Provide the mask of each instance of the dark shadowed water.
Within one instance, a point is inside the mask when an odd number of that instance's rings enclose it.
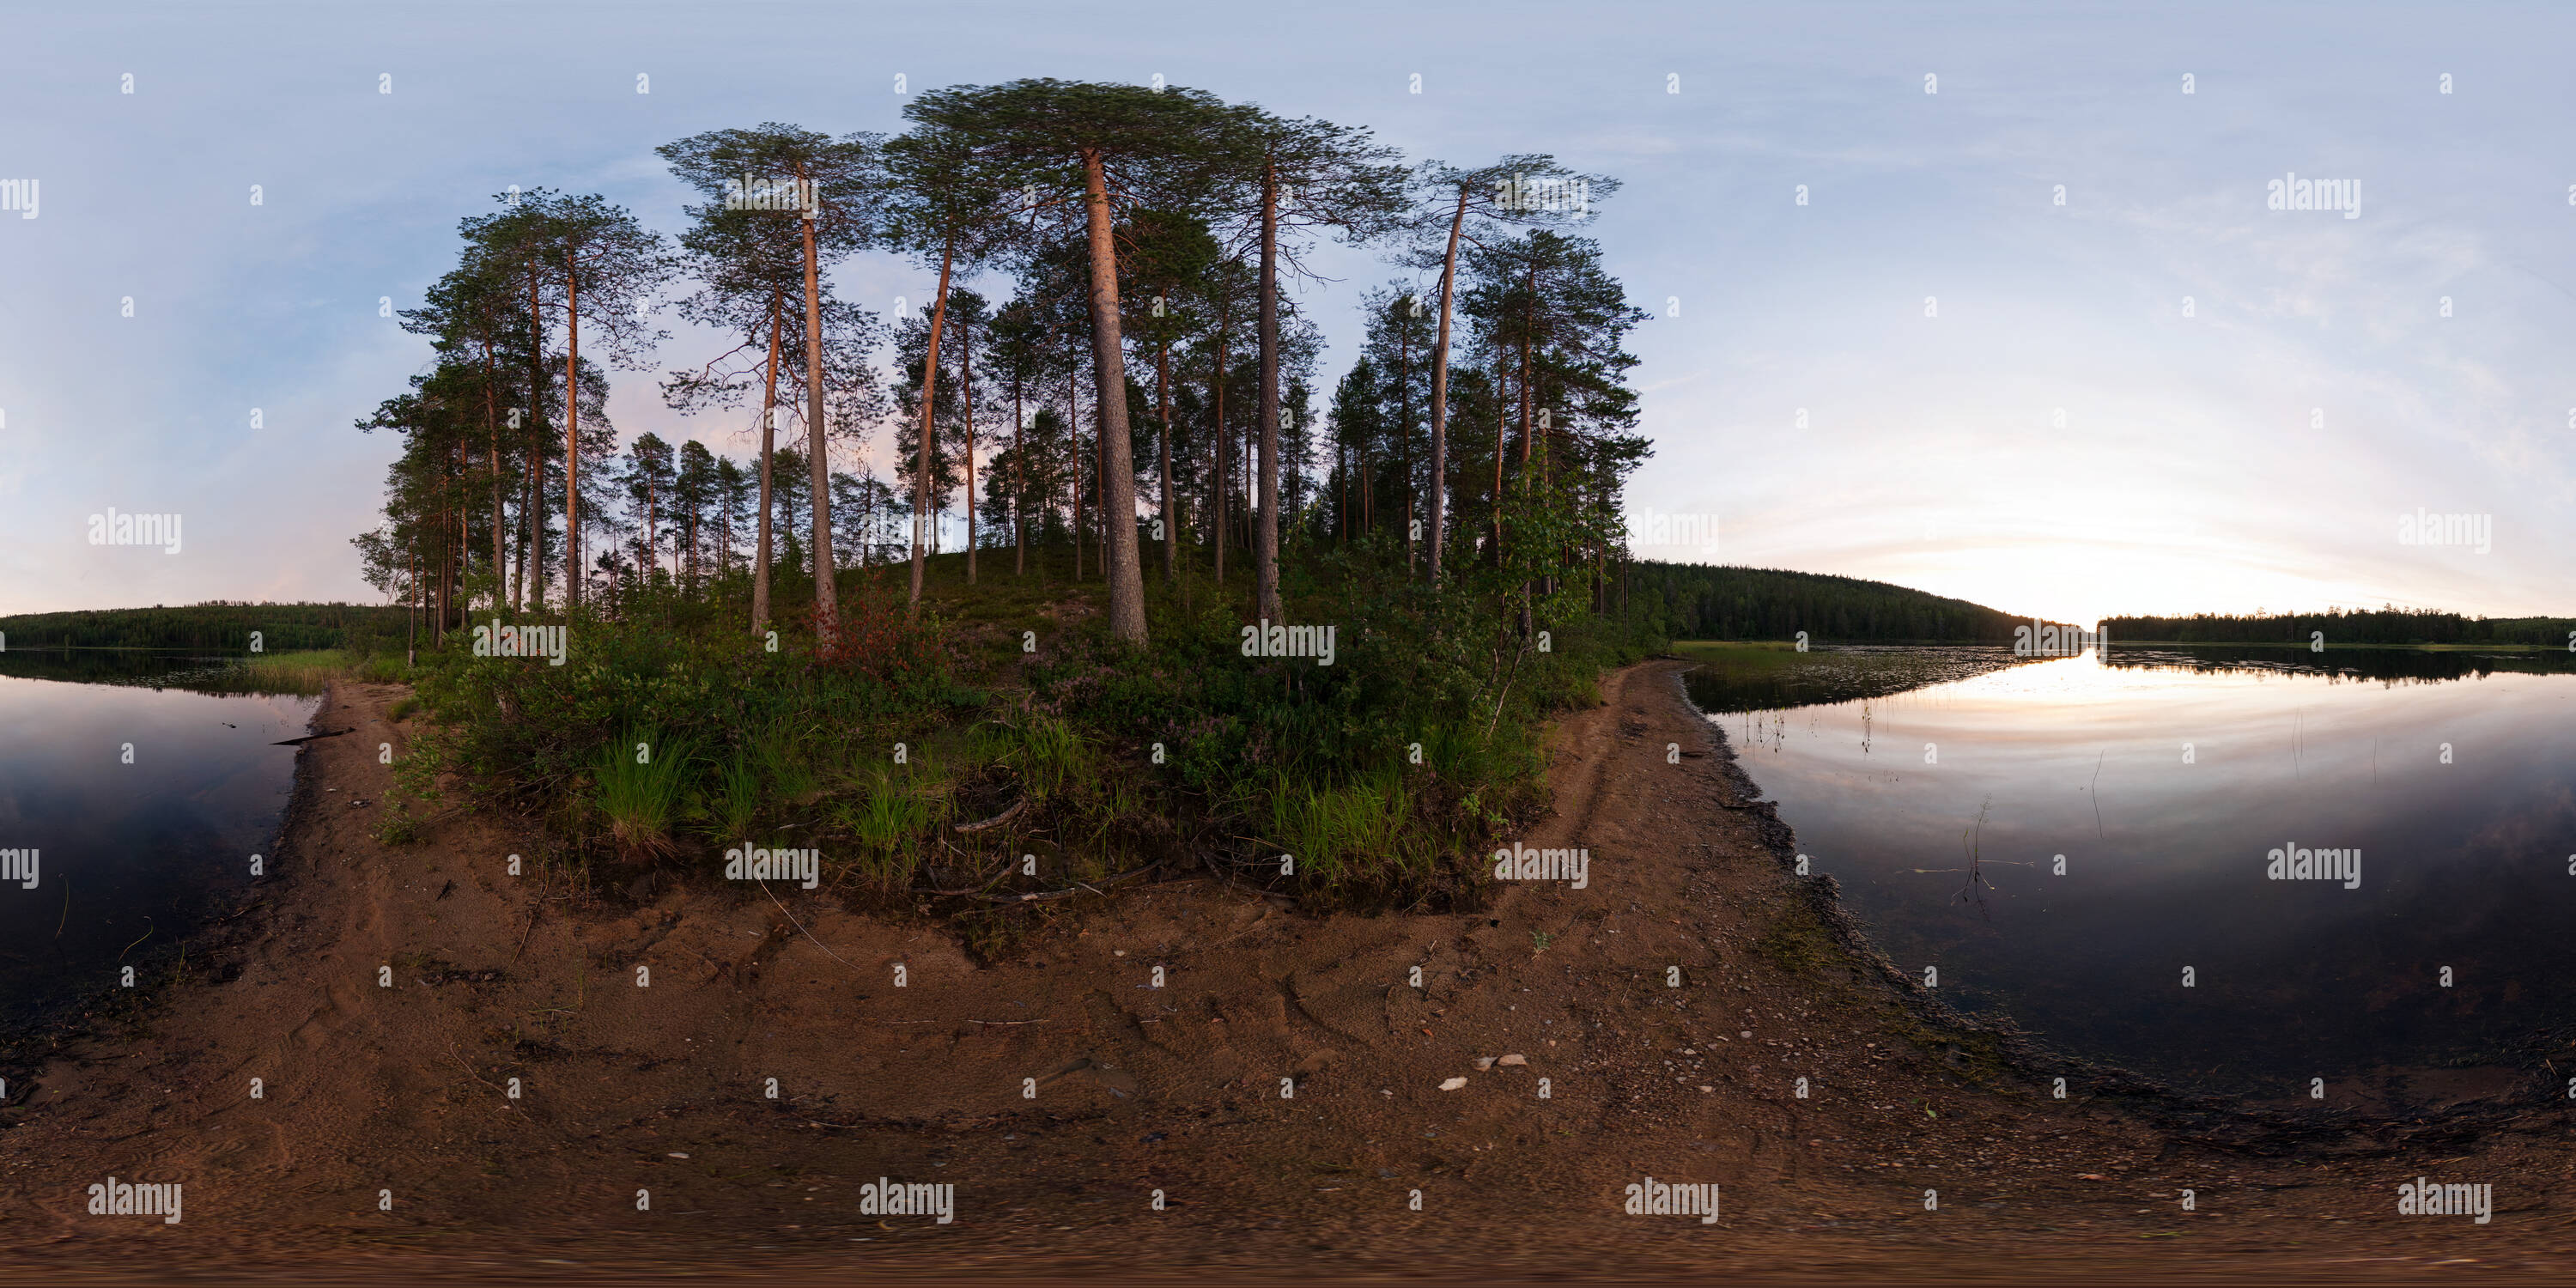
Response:
[[[1730,732],[1750,773],[1891,958],[1915,976],[1937,966],[1940,995],[1967,1010],[2003,1014],[2056,1046],[2199,1088],[2304,1100],[2314,1077],[2334,1093],[2418,1104],[2470,1094],[2502,1067],[2538,1068],[2576,1020],[2576,667],[2558,655],[2114,649],[2109,666],[2093,657],[2041,661],[1907,690],[1758,711],[1717,672],[1689,676],[1693,698]],[[2273,850],[2359,850],[2358,881],[2270,878]]]
[[[23,1021],[64,1000],[121,985],[121,966],[142,962],[186,935],[219,899],[249,880],[249,859],[273,844],[292,785],[296,748],[266,745],[304,735],[315,698],[253,694],[212,695],[171,687],[171,682],[206,682],[219,660],[134,653],[39,653],[14,650],[0,655],[0,851],[37,851],[33,887],[22,878],[0,882],[0,1020]]]

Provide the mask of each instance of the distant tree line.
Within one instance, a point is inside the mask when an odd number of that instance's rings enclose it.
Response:
[[[2467,617],[2456,613],[2392,608],[2376,610],[2334,610],[2318,613],[2117,617],[2105,620],[2114,642],[2233,643],[2310,643],[2316,633],[2332,644],[2506,644],[2566,646],[2576,628],[2576,619],[2548,617],[2508,618]]]
[[[249,648],[252,632],[260,632],[263,651],[359,647],[372,641],[398,645],[406,626],[406,608],[322,603],[268,604],[210,601],[198,605],[43,613],[0,618],[0,631],[11,651],[64,647],[194,649],[240,652]]]
[[[1788,640],[1805,631],[1812,642],[1943,642],[2012,643],[2014,628],[2033,621],[1974,603],[1876,581],[1795,571],[1638,561],[1624,573],[1632,607],[1674,639]]]

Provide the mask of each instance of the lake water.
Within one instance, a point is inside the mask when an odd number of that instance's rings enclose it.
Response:
[[[1887,954],[1912,975],[1937,966],[1939,995],[1965,1010],[2004,1015],[2051,1045],[2198,1089],[2302,1100],[2315,1076],[2332,1091],[2404,1106],[2471,1094],[2482,1073],[2535,1065],[2542,1033],[2565,1045],[2576,999],[2576,674],[2561,655],[2114,648],[2108,665],[2094,655],[2017,664],[2003,650],[1942,650],[1952,671],[2002,667],[1897,692],[1778,705],[1775,676],[1747,686],[1710,670],[1687,677],[1693,698],[1730,732],[1746,769]],[[2270,851],[2358,850],[2358,879],[2271,879]]]
[[[304,735],[316,698],[265,694],[208,694],[172,687],[174,683],[222,684],[218,659],[130,653],[48,653],[14,650],[0,654],[0,850],[37,850],[34,888],[21,879],[0,881],[0,1020],[23,1021],[59,1002],[119,984],[121,966],[157,958],[249,880],[249,856],[272,848],[292,784],[297,749],[267,744]]]

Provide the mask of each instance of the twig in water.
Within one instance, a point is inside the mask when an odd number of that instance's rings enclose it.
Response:
[[[1963,829],[1963,848],[1970,862],[1967,879],[1956,899],[1973,901],[1982,915],[1991,921],[1991,915],[1982,890],[1995,887],[1982,876],[1980,855],[1982,826],[1991,803],[1990,795],[1981,806],[1979,814],[1968,829]]]
[[[2098,801],[2098,779],[2103,757],[2107,754],[2105,749],[2097,754],[2097,768],[2092,782],[2087,791],[2092,794],[2097,816],[2097,840],[2105,839]]]

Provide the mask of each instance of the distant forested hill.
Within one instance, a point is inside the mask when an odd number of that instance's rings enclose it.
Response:
[[[2197,615],[2174,617],[2120,617],[2104,622],[2114,642],[2289,643],[2308,644],[2316,632],[2329,644],[2513,644],[2566,646],[2576,626],[2576,618],[2472,618],[2449,612],[2384,609],[2301,614]]]
[[[371,639],[398,646],[405,628],[406,608],[317,603],[255,604],[217,601],[193,605],[30,614],[0,618],[0,628],[10,649],[77,647],[192,648],[235,652],[248,650],[251,632],[260,631],[265,651],[358,646]]]
[[[1881,582],[1839,576],[1788,571],[1642,561],[1631,566],[1629,588],[1632,610],[1660,620],[1673,639],[1789,639],[1804,630],[1813,642],[1963,642],[2012,643],[2014,627],[2031,621],[1993,608]]]

